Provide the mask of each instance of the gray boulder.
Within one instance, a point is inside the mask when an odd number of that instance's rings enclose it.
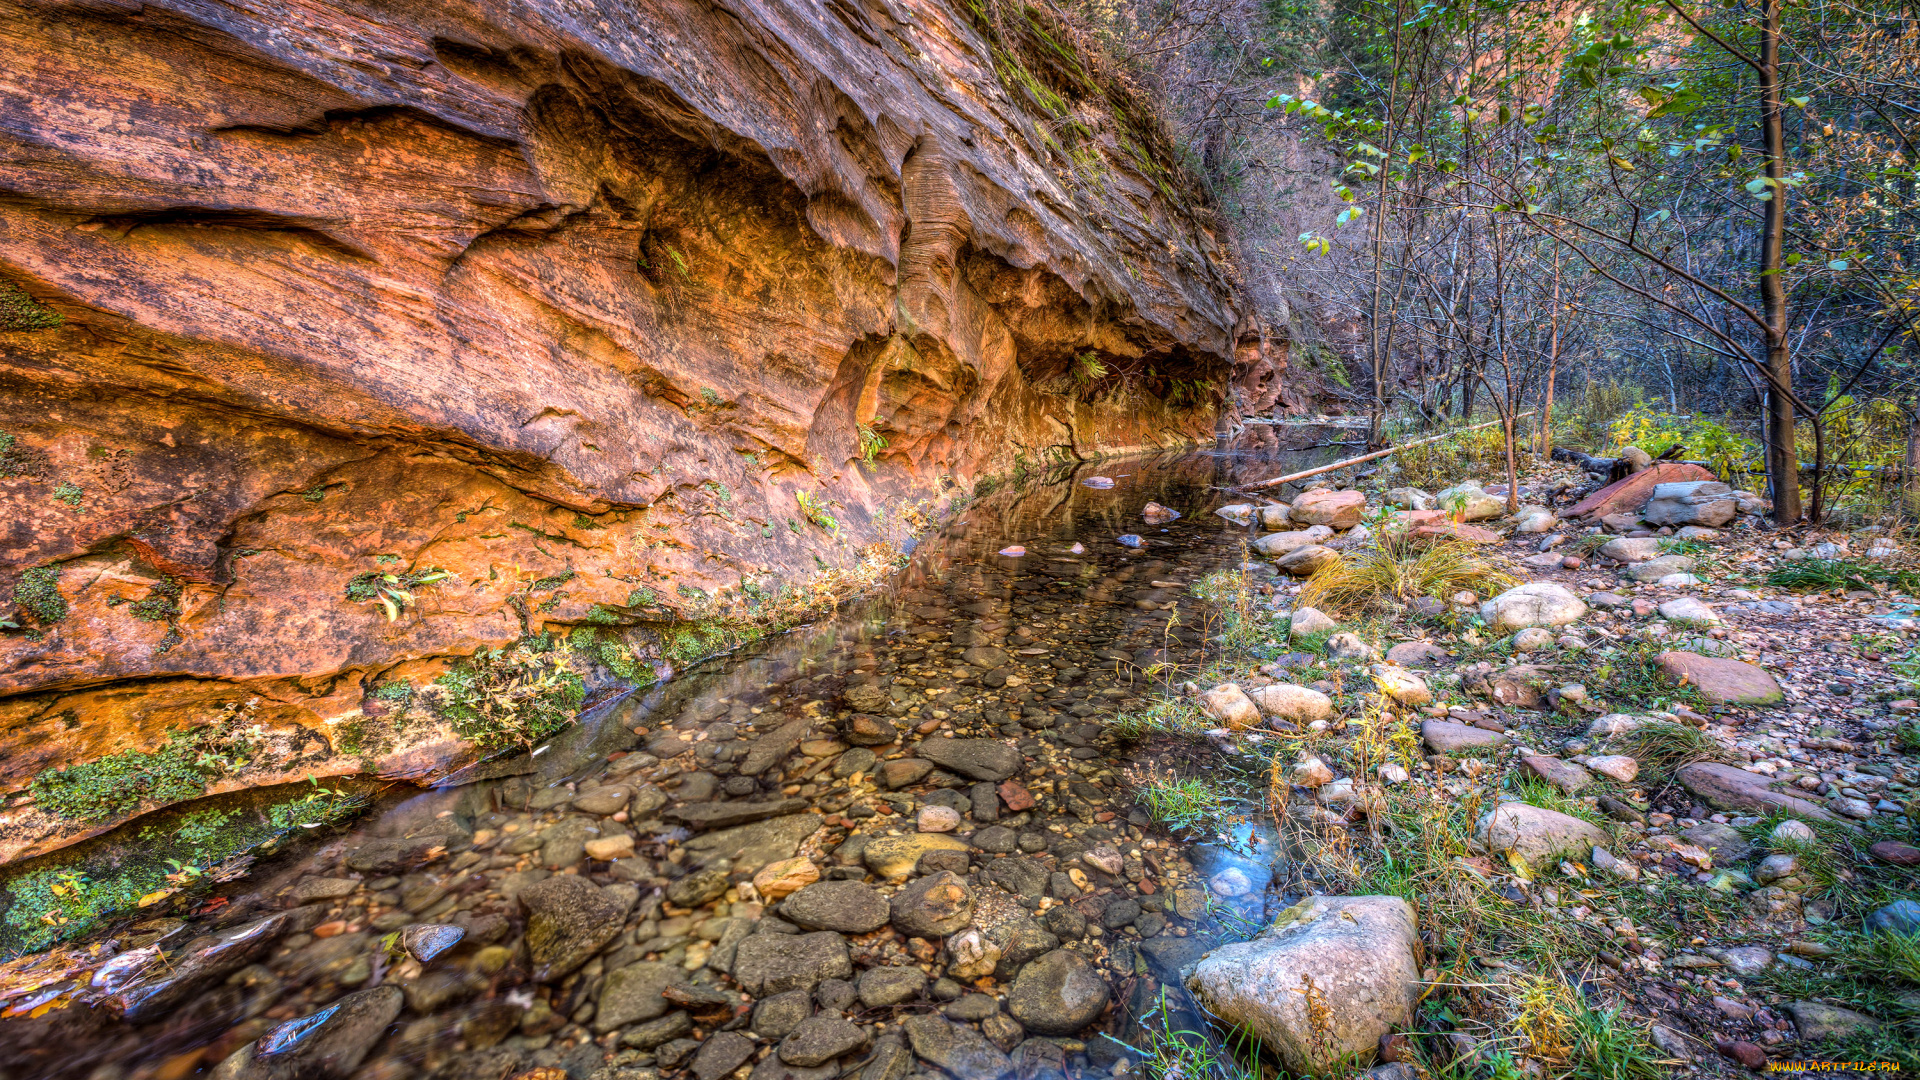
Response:
[[[1008,995],[1008,1012],[1029,1031],[1044,1035],[1065,1036],[1077,1032],[1099,1016],[1111,999],[1108,981],[1082,955],[1066,949],[1056,949],[1026,964],[1015,979]]]
[[[1656,485],[1641,512],[1642,519],[1654,525],[1719,527],[1731,522],[1739,511],[1739,499],[1731,487],[1721,482],[1695,480]]]
[[[1410,1024],[1420,992],[1419,942],[1414,909],[1401,898],[1384,896],[1321,896],[1309,898],[1285,912],[1257,938],[1216,948],[1195,963],[1186,985],[1210,1014],[1259,1038],[1293,1073],[1326,1074],[1347,1058],[1371,1062],[1383,1035]]]
[[[1584,856],[1595,847],[1606,847],[1611,841],[1606,832],[1585,820],[1520,802],[1509,802],[1482,816],[1478,824],[1476,836],[1492,854],[1510,854],[1533,866],[1550,866],[1562,857]]]

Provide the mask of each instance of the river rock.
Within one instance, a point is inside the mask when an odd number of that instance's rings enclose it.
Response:
[[[1433,700],[1432,694],[1424,680],[1410,671],[1391,664],[1378,664],[1369,668],[1376,683],[1384,693],[1403,706],[1416,707],[1428,704]]]
[[[1694,762],[1680,767],[1674,775],[1681,785],[1704,802],[1718,809],[1766,814],[1782,812],[1813,820],[1839,821],[1824,807],[1790,793],[1775,790],[1773,778],[1724,764],[1711,762]]]
[[[1637,524],[1641,510],[1656,487],[1663,483],[1715,479],[1710,471],[1700,466],[1678,462],[1659,462],[1646,469],[1600,489],[1587,496],[1563,513],[1566,519],[1581,517],[1597,520],[1612,516],[1630,516],[1629,524]]]
[[[1689,557],[1678,555],[1664,555],[1630,566],[1626,571],[1626,576],[1632,580],[1643,583],[1658,582],[1671,575],[1687,573],[1694,569],[1695,561]]]
[[[1862,924],[1868,933],[1884,933],[1911,937],[1920,935],[1920,901],[1902,899],[1881,907],[1868,915]]]
[[[662,995],[667,988],[684,982],[687,974],[676,965],[657,962],[639,962],[622,967],[608,973],[603,984],[593,1022],[595,1033],[604,1034],[631,1024],[658,1018],[670,1010],[673,1004]]]
[[[870,1008],[881,1008],[899,1005],[917,999],[925,990],[929,980],[926,973],[913,966],[873,967],[861,973],[857,983],[857,990],[861,1003]]]
[[[518,899],[528,912],[526,942],[533,965],[533,976],[536,982],[555,982],[580,966],[621,930],[628,907],[584,878],[573,874],[559,874],[520,889]]]
[[[1811,1044],[1842,1039],[1855,1034],[1874,1031],[1881,1027],[1880,1022],[1868,1015],[1821,1002],[1795,1001],[1784,1006],[1792,1019],[1802,1041]]]
[[[1330,631],[1337,629],[1338,623],[1317,609],[1305,605],[1292,611],[1289,621],[1290,632],[1295,635],[1308,635]]]
[[[805,886],[788,897],[780,909],[782,917],[805,929],[855,934],[868,933],[886,924],[889,918],[889,903],[886,897],[862,882],[841,880],[821,882]]]
[[[1326,655],[1335,660],[1351,660],[1366,662],[1378,659],[1378,652],[1357,635],[1349,632],[1340,632],[1328,638],[1325,647]]]
[[[874,837],[862,850],[861,856],[867,867],[876,875],[887,881],[901,881],[912,875],[922,856],[931,851],[946,851],[967,852],[971,847],[965,842],[946,833],[914,833],[897,836]]]
[[[1521,765],[1528,772],[1566,793],[1575,793],[1593,783],[1592,775],[1582,766],[1555,757],[1539,755],[1521,757]]]
[[[1550,866],[1561,858],[1585,856],[1595,847],[1604,847],[1610,840],[1601,828],[1579,818],[1519,802],[1508,802],[1481,817],[1475,834],[1492,854],[1510,853],[1533,867]]]
[[[1263,504],[1259,509],[1261,527],[1274,530],[1282,529],[1292,523],[1289,505],[1282,503]]]
[[[1410,641],[1397,644],[1388,649],[1384,658],[1386,662],[1408,668],[1440,668],[1451,662],[1451,654],[1444,648],[1430,641]]]
[[[1503,734],[1451,721],[1429,720],[1422,723],[1421,729],[1423,739],[1432,751],[1443,754],[1457,754],[1476,750],[1497,748],[1505,745],[1508,740]]]
[[[1309,529],[1267,534],[1253,542],[1253,548],[1262,554],[1276,558],[1284,556],[1296,550],[1317,544],[1333,535],[1333,530],[1324,526],[1315,526]]]
[[[809,732],[814,722],[809,716],[794,720],[754,740],[736,770],[742,776],[757,776],[782,761],[796,750]]]
[[[867,1047],[868,1036],[865,1030],[842,1016],[822,1014],[806,1019],[781,1041],[778,1047],[779,1058],[787,1064],[803,1068],[819,1066]]]
[[[1701,823],[1685,830],[1680,835],[1684,840],[1699,847],[1712,856],[1716,865],[1722,866],[1743,861],[1752,853],[1753,847],[1740,831],[1731,826],[1709,821]]]
[[[729,1075],[752,1058],[757,1048],[752,1039],[737,1032],[723,1031],[714,1034],[701,1044],[688,1068],[696,1080],[718,1080]]]
[[[1739,497],[1729,485],[1717,481],[1692,480],[1660,484],[1654,487],[1640,514],[1643,520],[1654,526],[1677,526],[1690,525],[1717,527],[1729,524],[1739,512]]]
[[[1619,783],[1631,783],[1638,775],[1639,765],[1636,759],[1625,755],[1599,755],[1586,758],[1586,766],[1591,770]]]
[[[810,804],[806,799],[788,798],[755,802],[730,800],[715,802],[700,802],[670,808],[661,813],[662,818],[699,830],[725,828],[798,813],[808,808]]]
[[[1309,577],[1340,562],[1340,555],[1331,548],[1319,545],[1311,545],[1296,549],[1278,558],[1275,564],[1279,569],[1295,577]]]
[[[1634,564],[1644,562],[1660,556],[1666,540],[1660,537],[1647,536],[1643,537],[1618,537],[1608,541],[1597,549],[1597,554],[1622,564]]]
[[[1432,507],[1456,517],[1461,521],[1470,522],[1497,519],[1505,513],[1504,499],[1490,495],[1477,482],[1469,481],[1441,490],[1434,495]]]
[[[200,944],[189,943],[188,951],[170,957],[167,963],[122,986],[105,999],[104,1004],[128,1023],[144,1023],[165,1015],[225,977],[262,958],[286,930],[293,918],[293,913],[283,912],[212,934],[210,940]]]
[[[1261,713],[1268,718],[1304,726],[1318,720],[1330,720],[1335,714],[1333,701],[1325,694],[1307,687],[1280,683],[1257,688],[1248,695]]]
[[[1351,490],[1319,489],[1302,493],[1290,505],[1290,516],[1293,521],[1313,525],[1322,525],[1337,530],[1349,529],[1359,524],[1366,508],[1366,499],[1362,492]]]
[[[915,1054],[954,1077],[969,1080],[1001,1080],[1013,1071],[1012,1061],[974,1028],[954,1024],[938,1014],[919,1014],[907,1018],[902,1025]]]
[[[956,933],[970,923],[974,907],[974,894],[957,875],[943,871],[915,880],[894,896],[891,902],[891,921],[895,928],[907,936],[937,939]]]
[[[880,778],[883,785],[891,791],[918,783],[933,771],[934,766],[931,761],[915,758],[888,759],[880,765]]]
[[[1259,1038],[1289,1070],[1301,1074],[1329,1072],[1345,1059],[1371,1061],[1383,1035],[1412,1024],[1412,1009],[1420,995],[1419,939],[1413,908],[1400,898],[1381,896],[1316,896],[1293,906],[1253,940],[1220,946],[1195,963],[1186,984],[1210,1014]]]
[[[1009,1013],[1029,1031],[1043,1035],[1065,1036],[1075,1033],[1100,1016],[1110,1000],[1110,988],[1106,978],[1078,953],[1067,949],[1055,949],[1027,963],[1016,977],[1008,994],[1007,1005]]]
[[[1199,705],[1203,712],[1223,726],[1236,731],[1258,726],[1261,716],[1259,708],[1240,686],[1230,683],[1213,687],[1199,695]]]
[[[1390,489],[1386,492],[1384,498],[1387,505],[1403,510],[1420,511],[1432,509],[1433,496],[1429,493],[1417,488],[1403,486]]]
[[[819,866],[808,858],[798,857],[770,863],[758,871],[752,879],[753,887],[764,902],[771,903],[776,902],[820,880]]]
[[[845,938],[834,932],[814,932],[796,935],[754,933],[740,942],[734,960],[733,977],[748,994],[758,998],[798,989],[810,990],[823,979],[833,978],[846,979],[853,973]]]
[[[1515,534],[1541,534],[1548,533],[1560,523],[1551,509],[1539,506],[1522,506],[1512,517]]]
[[[691,853],[702,854],[714,853],[732,859],[734,872],[753,873],[770,863],[794,857],[801,843],[820,829],[824,820],[820,814],[808,812],[700,834],[688,839],[681,845]]]
[[[1669,651],[1657,655],[1656,662],[1662,676],[1673,685],[1693,685],[1701,695],[1711,702],[1730,705],[1772,705],[1784,699],[1784,694],[1774,677],[1762,668],[1740,660],[1702,656],[1696,653]]]
[[[1555,627],[1569,624],[1583,617],[1587,611],[1586,605],[1564,586],[1550,582],[1533,582],[1517,586],[1482,603],[1480,610],[1481,617],[1494,632],[1503,633],[1529,627]]]
[[[977,780],[990,781],[1006,780],[1020,771],[1025,763],[1018,749],[1006,741],[976,738],[952,738],[941,736],[924,739],[916,748],[917,755],[955,773]]]
[[[1250,525],[1256,510],[1253,504],[1241,503],[1219,507],[1213,512],[1236,526],[1245,527]]]
[[[291,1080],[295,1078],[345,1078],[353,1073],[379,1041],[404,1007],[404,993],[398,988],[387,984],[346,994],[319,1012],[280,1024],[227,1059],[210,1075],[209,1080]]]

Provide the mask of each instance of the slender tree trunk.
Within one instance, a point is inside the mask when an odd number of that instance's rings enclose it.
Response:
[[[1370,360],[1373,380],[1374,398],[1370,412],[1369,446],[1380,446],[1388,395],[1388,348],[1382,337],[1382,321],[1391,313],[1383,312],[1383,249],[1395,138],[1396,110],[1401,75],[1403,22],[1400,4],[1396,1],[1394,8],[1393,54],[1389,68],[1390,81],[1379,175],[1375,213],[1371,235],[1372,270],[1370,324]]]
[[[1913,520],[1920,520],[1920,412],[1910,416],[1905,456],[1902,469],[1903,500],[1906,516]]]
[[[1802,519],[1797,448],[1795,444],[1795,409],[1790,393],[1793,378],[1788,333],[1788,300],[1782,273],[1787,196],[1780,60],[1781,12],[1782,0],[1765,0],[1759,71],[1761,99],[1761,121],[1766,173],[1771,180],[1769,201],[1765,204],[1760,263],[1763,316],[1766,326],[1766,363],[1770,385],[1768,395],[1768,471],[1776,521],[1786,526]]]
[[[1560,348],[1558,313],[1560,306],[1560,288],[1561,254],[1556,246],[1553,271],[1552,302],[1550,317],[1549,364],[1547,371],[1540,427],[1539,451],[1542,459],[1551,460],[1553,437],[1552,430],[1554,394]]]

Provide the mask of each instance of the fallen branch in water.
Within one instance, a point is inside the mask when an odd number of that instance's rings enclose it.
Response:
[[[1243,486],[1248,490],[1267,487],[1301,480],[1324,473],[1388,456],[1401,450],[1442,440],[1460,434],[1500,424],[1502,420],[1495,420],[1478,425],[1454,430],[1374,452],[1276,478]],[[1532,414],[1529,409],[1512,417],[1515,423]]]

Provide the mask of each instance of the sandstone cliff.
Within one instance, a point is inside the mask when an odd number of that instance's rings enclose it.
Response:
[[[1084,70],[1042,14],[1013,26],[947,0],[567,2],[0,2],[0,369],[0,599],[0,773],[0,862],[42,852],[188,794],[329,774],[444,776],[610,681],[649,679],[814,575],[855,565],[943,497],[1022,461],[1209,439],[1231,384],[1270,405],[1280,361],[1246,319],[1205,213],[1137,102]]]

